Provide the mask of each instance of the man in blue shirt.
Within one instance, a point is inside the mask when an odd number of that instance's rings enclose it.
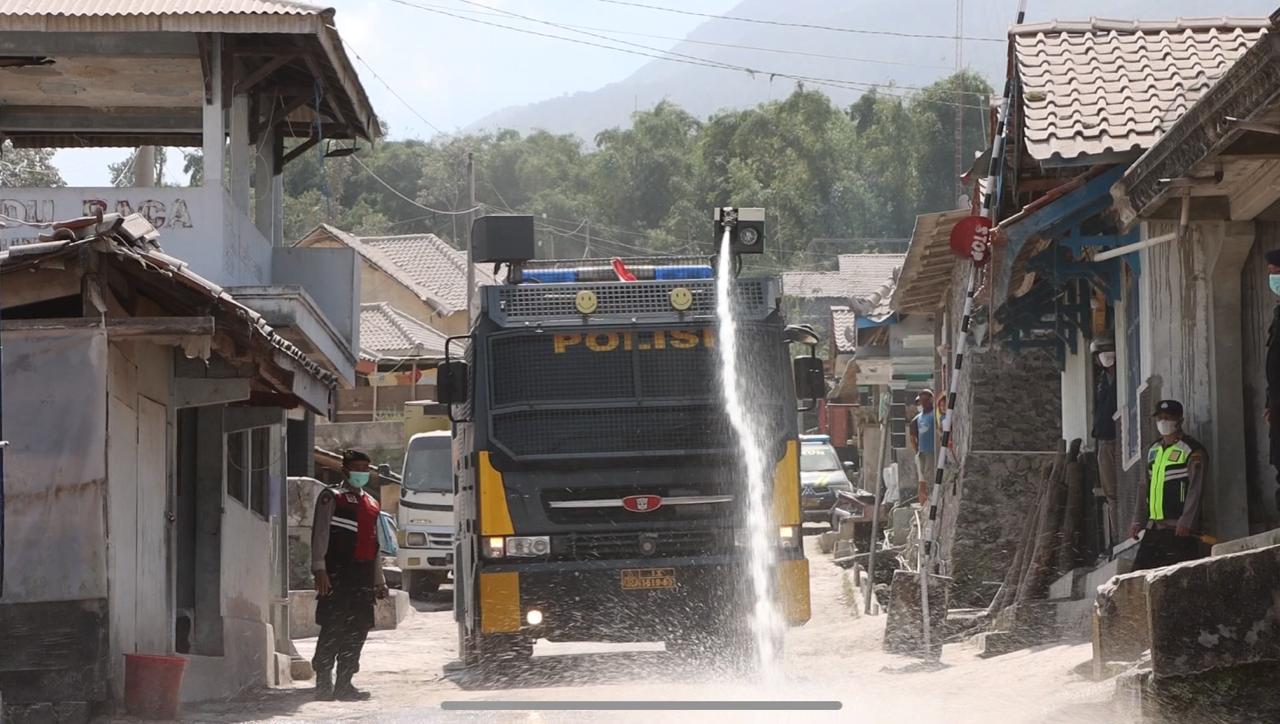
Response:
[[[936,419],[933,394],[931,390],[925,389],[919,392],[916,399],[918,414],[908,422],[909,445],[915,454],[918,482],[918,501],[922,507],[927,504],[929,499],[929,486],[935,475],[936,465]]]

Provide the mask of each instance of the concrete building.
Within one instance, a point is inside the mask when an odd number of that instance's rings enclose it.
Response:
[[[109,214],[52,230],[60,240],[14,247],[0,254],[5,350],[3,411],[7,422],[5,586],[0,602],[0,634],[11,646],[0,662],[0,691],[15,717],[23,707],[55,701],[86,717],[91,706],[118,698],[124,687],[124,655],[135,653],[184,656],[189,665],[181,696],[188,700],[226,697],[252,687],[288,683],[287,558],[284,541],[286,416],[292,408],[324,413],[338,379],[269,327],[264,318],[159,249],[156,230],[142,217]]]
[[[203,150],[203,182],[193,187],[155,187],[144,162],[136,171],[138,186],[119,188],[9,188],[0,193],[0,245],[7,250],[2,298],[7,324],[28,324],[5,332],[7,347],[17,334],[32,335],[25,353],[33,359],[52,359],[60,334],[94,375],[48,362],[30,369],[5,364],[5,375],[18,375],[6,390],[43,389],[65,423],[97,398],[100,408],[82,422],[103,455],[74,453],[86,468],[46,468],[71,453],[14,435],[5,482],[27,486],[30,504],[58,500],[25,519],[10,501],[7,569],[29,577],[7,586],[0,601],[5,636],[25,642],[30,653],[0,660],[0,684],[6,705],[26,701],[102,701],[119,696],[124,653],[182,654],[190,659],[184,699],[221,697],[282,680],[274,654],[287,650],[283,475],[309,466],[315,418],[330,416],[336,388],[353,386],[358,343],[359,276],[355,253],[348,249],[297,249],[284,246],[282,169],[299,154],[327,152],[377,138],[380,127],[335,30],[333,11],[298,3],[262,0],[123,2],[0,0],[0,40],[10,61],[0,68],[0,133],[17,148],[120,147],[195,147]],[[56,232],[83,252],[68,258],[65,247],[34,244],[54,221],[90,216],[94,231]],[[57,600],[75,637],[32,637],[45,629],[23,616],[48,616]],[[21,420],[23,399],[6,394],[5,412]],[[13,536],[15,519],[42,526]],[[98,220],[129,217],[124,230]],[[104,500],[108,518],[98,527],[93,521]],[[70,560],[25,559],[33,555],[68,555]],[[23,457],[23,444],[44,457]],[[50,318],[56,333],[40,328]]]

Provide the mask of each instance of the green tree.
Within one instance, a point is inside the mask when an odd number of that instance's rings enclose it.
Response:
[[[62,187],[66,185],[53,161],[54,149],[15,149],[7,139],[0,148],[0,187],[19,188],[33,188]]]

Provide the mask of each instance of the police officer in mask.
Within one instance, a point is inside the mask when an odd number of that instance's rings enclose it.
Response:
[[[312,534],[312,565],[317,593],[316,622],[321,628],[313,660],[317,698],[350,701],[368,699],[368,694],[355,688],[351,680],[359,668],[359,658],[369,630],[373,628],[375,599],[387,597],[388,591],[383,575],[377,529],[381,506],[364,488],[370,480],[370,457],[364,452],[349,449],[343,456],[344,483],[322,492],[317,501]],[[336,661],[336,682],[333,674]]]
[[[1134,571],[1166,566],[1199,557],[1199,515],[1208,456],[1203,445],[1183,432],[1183,405],[1175,400],[1163,400],[1158,403],[1155,414],[1159,438],[1148,450],[1146,484],[1138,498],[1138,505],[1130,532],[1133,539],[1142,536],[1134,564]]]

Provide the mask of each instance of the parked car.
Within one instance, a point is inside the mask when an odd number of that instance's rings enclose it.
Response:
[[[852,463],[842,463],[827,435],[800,435],[801,501],[803,522],[830,522],[838,491],[853,493],[854,487],[846,471],[852,468]]]

